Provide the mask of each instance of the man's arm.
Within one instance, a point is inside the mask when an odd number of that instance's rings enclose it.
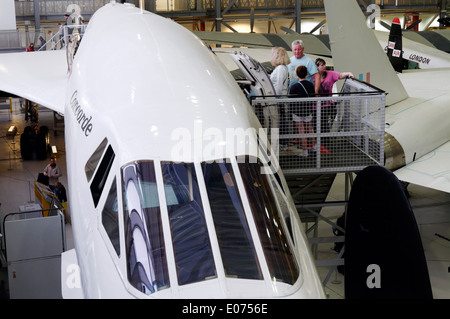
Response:
[[[53,177],[58,178],[62,176],[61,172],[58,166],[56,166],[56,169],[55,169]]]

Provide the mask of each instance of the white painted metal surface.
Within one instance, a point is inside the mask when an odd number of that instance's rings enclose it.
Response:
[[[299,270],[291,283],[281,282],[271,274],[274,270],[266,256],[258,236],[261,232],[250,206],[254,204],[247,193],[248,186],[258,187],[257,183],[241,176],[238,156],[263,158],[265,153],[256,147],[259,124],[248,102],[229,73],[209,50],[191,32],[169,20],[136,8],[132,5],[111,3],[96,12],[91,20],[75,57],[67,82],[58,86],[58,90],[65,90],[64,110],[69,197],[76,253],[63,253],[63,293],[69,291],[68,297],[102,298],[144,298],[149,297],[174,298],[255,298],[260,297],[323,298],[324,294],[303,231],[290,195],[280,193],[278,182],[268,174],[270,192],[274,191],[274,218],[281,218],[277,224],[269,219],[269,224],[286,236],[287,256]],[[197,172],[190,176],[197,178],[205,222],[211,244],[216,275],[186,284],[179,283],[177,264],[179,260],[175,258],[176,241],[173,237],[173,220],[169,218],[166,189],[162,167],[171,162],[175,168],[181,161]],[[242,202],[241,225],[249,224],[246,233],[253,242],[262,279],[236,278],[226,275],[218,239],[214,235],[217,230],[201,166],[216,165],[222,167],[222,158],[230,163],[235,177],[233,184],[226,173],[222,176],[226,186],[238,191]],[[147,194],[154,186],[152,196],[159,198],[160,226],[148,228],[151,234],[142,241],[154,244],[153,234],[161,227],[164,241],[162,255],[166,260],[168,281],[151,283],[151,289],[142,290],[143,285],[134,283],[129,271],[135,255],[145,252],[135,245],[132,250],[125,242],[137,243],[137,232],[131,240],[124,214],[131,209],[127,183],[123,180],[126,167],[147,168],[149,163],[154,164],[154,172],[139,172],[141,178],[155,177],[153,184],[138,182],[140,194]],[[145,218],[153,218],[149,211],[150,198],[139,197]],[[14,89],[6,84],[11,73],[0,71],[0,86],[4,89]],[[59,95],[54,100],[48,99],[46,106],[61,111]],[[292,229],[290,236],[286,228],[285,216],[291,217]],[[154,249],[148,255],[151,267],[156,267]],[[112,231],[105,228],[107,214],[113,221]],[[3,68],[20,63],[11,56]],[[236,131],[248,133],[244,137],[235,139]],[[52,63],[52,67],[68,69],[66,65]],[[125,41],[126,45],[115,45],[118,40]],[[155,274],[145,278],[158,278],[158,270]],[[26,97],[38,99],[37,93]],[[27,85],[20,84],[19,89],[24,90]]]

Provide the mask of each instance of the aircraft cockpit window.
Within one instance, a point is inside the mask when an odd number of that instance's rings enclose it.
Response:
[[[211,209],[224,267],[226,277],[252,279],[264,279],[260,268],[251,234],[244,211],[231,163],[224,162],[202,163],[202,169]]]
[[[116,252],[119,257],[120,255],[120,247],[119,230],[118,211],[117,192],[116,181],[115,177],[110,190],[104,207],[102,213],[102,224],[107,233]]]
[[[162,162],[162,171],[164,183],[164,187],[172,235],[178,281],[179,285],[183,285],[217,277],[213,256],[198,184],[193,163],[180,163]]]
[[[275,181],[274,175],[265,174],[261,174],[261,170],[262,166],[260,162],[248,157],[243,158],[239,157],[237,161],[242,178],[246,181],[245,186],[250,205],[267,262],[272,280],[284,282],[290,284],[294,284],[299,275],[299,269],[294,257],[290,244],[283,225],[282,217],[283,212],[279,211],[276,197],[273,192],[271,185],[271,178]]]
[[[157,191],[154,165],[154,161],[138,161],[122,167],[122,181],[124,213],[125,237],[125,245],[127,265],[127,273],[129,282],[138,290],[148,295],[163,289],[170,287],[161,217],[159,199]]]
[[[91,193],[93,198],[95,207],[97,207],[100,197],[102,193],[108,176],[114,159],[115,158],[115,154],[110,144],[109,145],[101,161],[96,173],[90,186]]]
[[[106,147],[108,143],[108,141],[106,137],[97,148],[88,160],[85,166],[85,171],[88,182],[90,182],[91,179],[96,169]]]
[[[282,214],[286,223],[286,228],[289,233],[290,236],[293,237],[293,231],[289,207],[287,200],[286,195],[283,189],[279,175],[277,173],[273,173],[273,178],[269,176],[269,181],[270,181],[272,185],[272,189],[274,194],[277,199],[277,203],[279,204],[280,214]]]

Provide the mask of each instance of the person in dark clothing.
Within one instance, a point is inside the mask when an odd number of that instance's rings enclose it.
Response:
[[[63,202],[67,202],[67,198],[66,191],[65,187],[59,182],[56,183],[55,194],[60,202],[63,203]]]
[[[54,192],[56,196],[63,206],[64,207],[63,212],[65,223],[67,223],[66,208],[67,210],[67,196],[65,187],[59,182],[57,182],[55,186],[55,188]]]
[[[314,133],[312,123],[313,103],[309,101],[309,102],[300,103],[296,103],[296,107],[291,107],[292,118],[294,122],[297,134],[303,134]],[[301,65],[296,68],[297,75],[299,78],[299,82],[291,86],[289,93],[291,95],[296,95],[296,97],[314,97],[315,93],[314,85],[310,81],[306,80],[307,70],[305,66]],[[308,155],[308,138],[301,138],[302,151],[298,156],[307,157]],[[312,145],[315,150],[315,138],[312,138]]]

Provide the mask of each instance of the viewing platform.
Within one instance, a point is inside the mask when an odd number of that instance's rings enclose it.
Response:
[[[268,129],[269,139],[279,160],[280,167],[285,175],[304,173],[331,173],[359,171],[370,165],[384,165],[385,96],[384,92],[364,82],[354,79],[346,79],[341,92],[333,95],[308,98],[294,97],[281,98],[277,97],[257,97],[252,100],[252,105],[264,128],[269,127],[264,118],[263,107],[277,106],[279,117],[278,128]],[[312,110],[312,131],[301,131],[301,123],[294,120],[306,107]],[[306,139],[308,144],[303,144]]]

